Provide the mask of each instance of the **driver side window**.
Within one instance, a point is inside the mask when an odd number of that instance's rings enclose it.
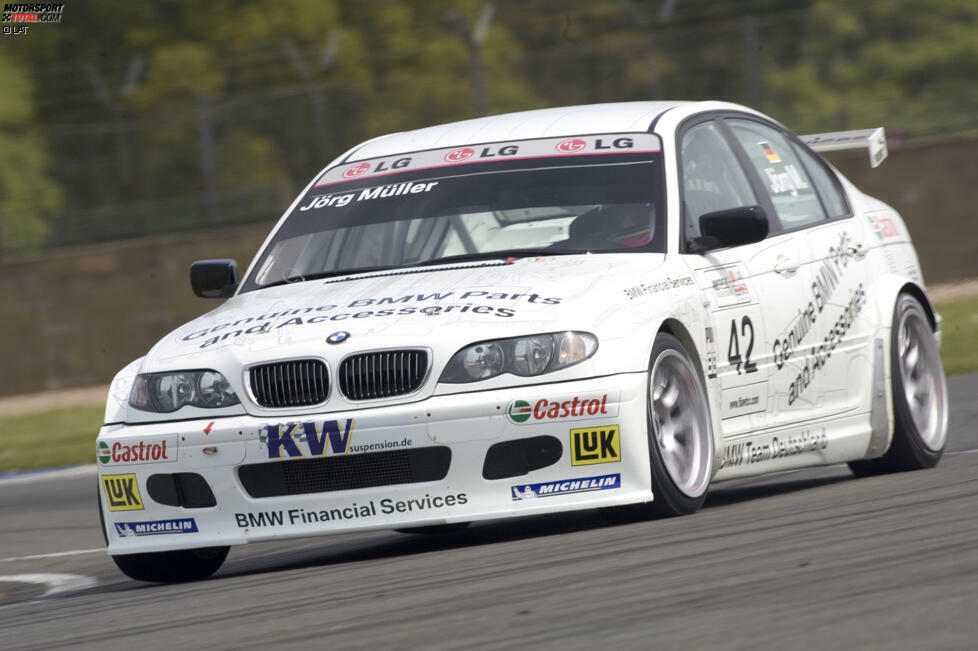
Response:
[[[742,168],[714,122],[706,122],[694,126],[687,130],[682,138],[681,148],[684,236],[687,241],[700,236],[699,217],[706,213],[756,204],[757,200]]]

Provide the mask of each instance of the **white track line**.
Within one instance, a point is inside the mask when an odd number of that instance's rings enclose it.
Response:
[[[77,550],[44,554],[30,555],[25,556],[4,558],[0,559],[0,563],[11,562],[16,562],[60,557],[96,553],[105,553],[105,548],[97,548],[93,549]]]
[[[47,470],[27,471],[6,476],[7,477],[0,477],[0,485],[8,484],[29,483],[51,480],[76,478],[90,475],[94,476],[97,472],[97,467],[94,463],[85,465],[75,466]]]
[[[46,573],[42,574],[0,575],[0,583],[8,582],[29,583],[45,585],[48,589],[40,596],[47,597],[60,593],[88,589],[96,586],[97,582],[93,577],[71,574],[56,574]]]

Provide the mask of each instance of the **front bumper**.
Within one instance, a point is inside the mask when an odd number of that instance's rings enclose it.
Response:
[[[218,419],[103,427],[98,438],[101,507],[106,523],[110,555],[226,545],[361,530],[413,527],[545,513],[651,501],[646,412],[647,374],[629,373],[580,381],[433,397],[415,403],[311,416],[262,418],[246,415]],[[420,455],[432,448],[449,448],[451,461],[439,479],[348,488],[373,481],[398,481],[383,465],[358,463],[382,458],[377,456],[340,461],[346,474],[328,487],[308,472],[333,458],[386,454],[385,459]],[[542,436],[554,437],[560,443],[545,467],[496,479],[484,478],[487,454],[494,444]],[[173,490],[160,492],[159,486],[175,484],[152,476],[199,475],[212,491],[216,506],[173,506]],[[257,486],[242,467],[259,469],[257,475],[289,475],[288,490],[324,490],[300,494],[281,494],[284,478]],[[281,465],[298,462],[307,470],[286,473]],[[387,454],[398,449],[409,454]]]

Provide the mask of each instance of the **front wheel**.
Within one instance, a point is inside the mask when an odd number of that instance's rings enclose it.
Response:
[[[891,384],[894,421],[894,433],[890,448],[883,457],[849,463],[850,467],[856,475],[868,475],[934,467],[940,459],[946,443],[948,412],[946,380],[938,348],[924,309],[918,300],[909,294],[900,294],[894,310],[891,334]]]
[[[609,508],[603,512],[611,522],[626,522],[645,517],[666,517],[690,514],[699,509],[705,500],[713,469],[714,445],[709,408],[703,383],[682,344],[670,334],[660,332],[654,343],[650,360],[647,409],[650,471],[653,500],[650,504]]]
[[[229,551],[229,546],[163,552],[117,555],[111,557],[122,572],[131,578],[140,581],[166,583],[171,582],[186,582],[207,578],[221,567]]]
[[[697,511],[705,500],[712,473],[714,448],[711,423],[705,389],[697,372],[679,341],[669,334],[661,333],[657,338],[653,347],[649,377],[649,422],[648,426],[653,497],[652,512],[661,516],[685,515]]]

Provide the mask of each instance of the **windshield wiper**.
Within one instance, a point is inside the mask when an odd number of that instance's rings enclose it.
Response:
[[[298,275],[293,276],[266,284],[260,286],[262,289],[271,287],[297,283],[313,280],[332,277],[352,275],[402,268],[400,265],[391,265],[389,266],[383,266],[365,267],[353,269],[335,270]]]
[[[517,258],[536,256],[571,255],[588,253],[586,251],[571,249],[532,248],[462,254],[437,258],[404,265],[391,265],[327,271],[293,276],[262,285],[262,289],[271,287],[297,283],[324,278],[355,275],[374,272],[409,269],[421,267],[472,261]]]
[[[499,259],[504,260],[511,258],[521,258],[535,256],[573,255],[587,253],[587,251],[576,249],[531,248],[533,249],[518,249],[469,253],[431,259],[406,266],[410,267],[429,266],[459,262]]]

